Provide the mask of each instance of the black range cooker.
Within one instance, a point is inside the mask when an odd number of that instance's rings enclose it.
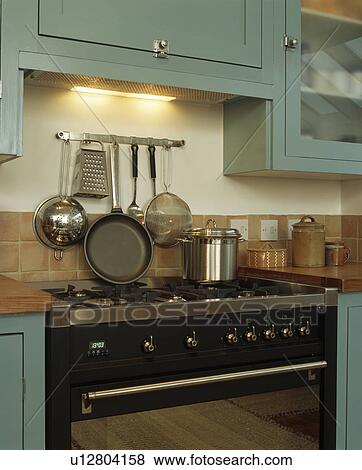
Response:
[[[173,278],[149,278],[141,282],[125,286],[110,285],[97,280],[36,284],[53,295],[52,310],[48,313],[46,331],[46,367],[47,379],[46,426],[47,448],[52,449],[199,449],[254,449],[335,448],[336,290],[253,278],[243,278],[231,283],[197,284]]]

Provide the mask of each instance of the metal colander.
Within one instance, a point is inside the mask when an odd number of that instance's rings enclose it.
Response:
[[[76,155],[76,160],[72,190],[73,196],[86,197],[103,198],[109,196],[109,187],[107,175],[107,170],[106,153],[101,142],[95,142],[100,145],[101,149],[97,150],[86,147],[94,142],[83,142]]]

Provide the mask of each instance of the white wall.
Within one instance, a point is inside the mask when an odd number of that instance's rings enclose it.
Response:
[[[230,214],[255,213],[321,213],[340,214],[340,183],[331,181],[238,177],[222,177],[222,106],[213,106],[179,103],[148,102],[139,100],[97,95],[78,95],[73,92],[48,88],[27,87],[25,91],[24,130],[24,156],[16,161],[0,166],[0,211],[32,211],[41,200],[57,192],[61,144],[53,137],[58,130],[65,130],[161,137],[184,138],[187,142],[187,148],[173,150],[173,182],[171,190],[186,200],[194,213]],[[122,205],[125,210],[132,199],[132,181],[128,147],[123,147],[121,168],[122,176]],[[140,155],[139,203],[145,205],[151,195],[146,149],[142,148]],[[102,201],[83,199],[85,208],[92,213],[108,211],[110,203],[108,198]],[[161,190],[160,153],[158,162],[159,172],[158,189]],[[74,152],[78,144],[73,144]]]

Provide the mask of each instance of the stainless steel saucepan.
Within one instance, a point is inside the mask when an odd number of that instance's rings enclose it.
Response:
[[[196,228],[188,231],[184,231],[180,240],[183,245],[183,278],[186,279],[199,282],[208,282],[229,281],[237,279],[238,257],[238,246],[239,240],[243,240],[238,230],[231,228],[219,228],[213,219],[209,219],[206,224],[206,228]]]

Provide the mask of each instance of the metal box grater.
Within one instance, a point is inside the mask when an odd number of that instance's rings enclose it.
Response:
[[[109,187],[107,173],[106,151],[102,150],[97,150],[80,148],[76,155],[76,160],[72,190],[73,196],[103,198],[109,196]]]

